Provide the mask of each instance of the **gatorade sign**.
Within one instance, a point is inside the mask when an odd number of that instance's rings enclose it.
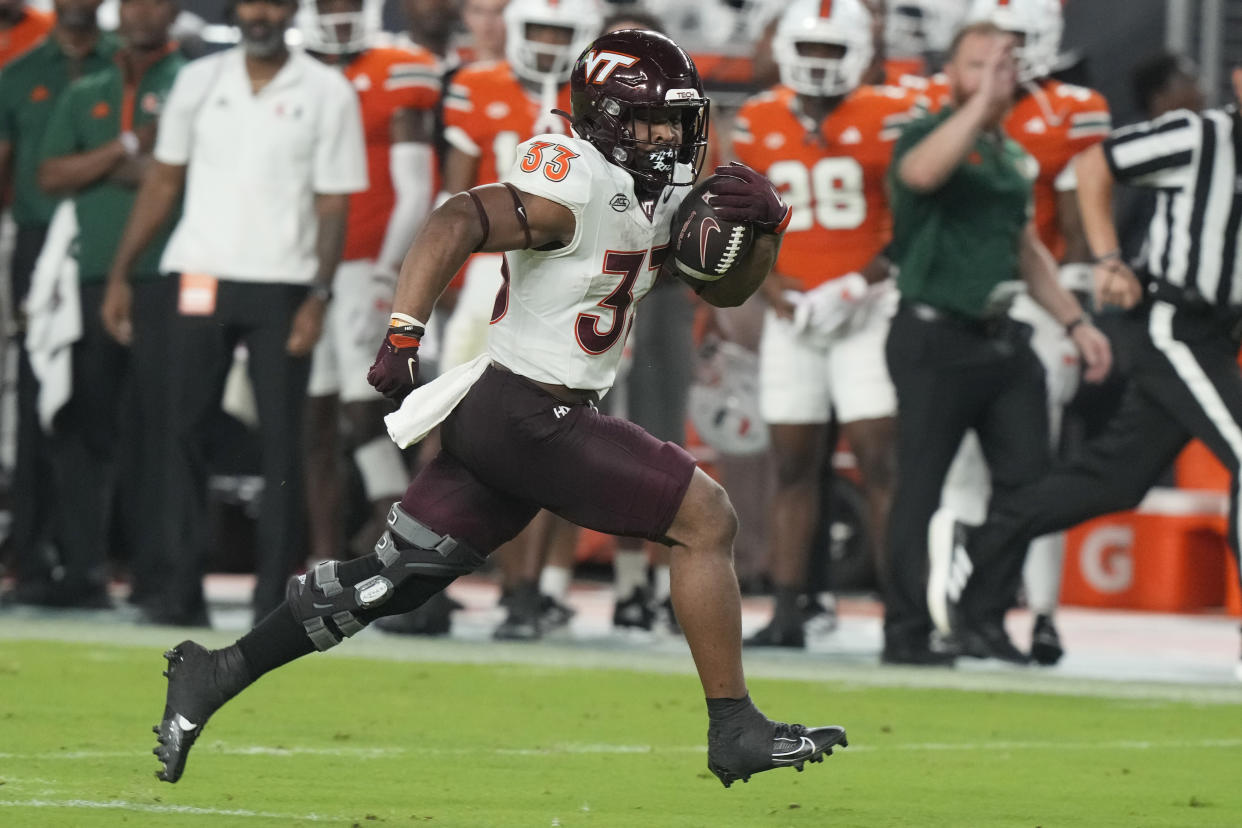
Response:
[[[1123,524],[1105,524],[1092,529],[1083,541],[1079,553],[1079,565],[1083,579],[1093,588],[1101,593],[1110,594],[1125,592],[1132,587],[1134,580],[1134,548],[1135,534],[1132,526]]]

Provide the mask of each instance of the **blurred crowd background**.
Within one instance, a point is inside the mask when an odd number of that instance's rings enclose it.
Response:
[[[833,594],[881,592],[875,516],[857,454],[832,421],[823,425],[811,481],[800,490],[801,516],[812,525],[798,584],[772,569],[790,501],[773,501],[784,480],[757,402],[758,354],[766,304],[762,295],[735,311],[711,310],[680,284],[669,284],[640,307],[626,375],[605,401],[609,410],[685,444],[728,489],[743,523],[735,561],[744,592],[778,592],[773,625],[754,644],[798,647],[835,626]],[[42,214],[23,213],[21,191],[48,183],[33,170],[50,152],[36,148],[46,124],[24,119],[22,105],[5,105],[4,146],[6,205],[0,255],[0,558],[5,602],[64,608],[107,608],[127,599],[141,619],[198,626],[209,621],[200,595],[176,599],[160,587],[167,561],[187,539],[164,537],[160,551],[144,550],[143,525],[158,520],[140,455],[167,427],[148,420],[141,429],[110,426],[87,452],[96,459],[65,468],[54,463],[18,480],[19,454],[67,427],[54,411],[34,427],[19,402],[30,277],[57,200],[75,193],[46,189]],[[424,214],[437,193],[489,182],[477,159],[465,177],[452,159],[471,155],[470,127],[461,122],[461,74],[496,61],[523,59],[511,40],[558,3],[547,0],[479,0],[303,1],[286,36],[293,49],[317,48],[330,62],[374,46],[409,51],[427,114],[426,142],[433,150],[418,214]],[[1179,83],[1208,106],[1232,100],[1229,69],[1242,61],[1242,3],[1237,0],[1065,0],[1055,62],[1044,75],[1100,92],[1116,126],[1152,116],[1155,99]],[[498,637],[537,638],[567,624],[574,611],[567,591],[573,577],[616,578],[618,628],[676,628],[668,598],[668,569],[658,550],[539,519],[516,547],[496,554],[496,569],[512,611]],[[369,426],[356,419],[345,396],[342,406],[307,404],[305,459],[307,502],[297,506],[302,529],[290,567],[367,553],[379,536],[384,512],[430,449],[413,447],[393,462],[374,427],[375,399]],[[658,26],[694,56],[711,100],[713,159],[737,158],[733,116],[754,96],[782,82],[780,44],[772,44],[788,0],[618,0],[598,3],[596,21]],[[238,347],[221,408],[203,427],[208,469],[206,537],[206,572],[252,572],[260,555],[255,525],[266,498],[260,431],[243,345]],[[867,0],[873,56],[864,81],[919,87],[902,76],[934,77],[950,40],[971,9],[969,0]],[[0,0],[0,102],[25,50],[47,49],[44,38],[69,27],[90,52],[94,38],[118,29],[124,4],[150,0],[59,0],[51,4]],[[437,312],[424,352],[423,377],[474,354],[486,333],[467,314],[489,313],[496,284],[468,274],[454,283]],[[216,0],[184,0],[171,29],[177,51],[189,61],[237,44],[234,7]],[[410,617],[386,619],[388,631],[436,634],[450,630],[453,602],[448,596]],[[364,46],[325,48],[322,14],[358,14]],[[133,423],[125,390],[136,368],[120,367],[110,377],[118,402],[77,416],[78,427],[104,417]],[[1107,407],[1108,385],[1067,414],[1067,452]],[[65,539],[83,507],[104,515],[87,541]],[[135,154],[149,153],[153,137],[134,126]],[[781,602],[793,600],[798,618],[791,623]],[[383,331],[372,325],[368,347],[373,351]],[[270,185],[260,173],[248,185],[258,190]],[[77,55],[68,80],[86,71]],[[66,548],[85,541],[94,548],[83,554]],[[29,94],[59,96],[66,86]],[[537,82],[523,94],[539,100]],[[512,146],[532,136],[513,134]]]

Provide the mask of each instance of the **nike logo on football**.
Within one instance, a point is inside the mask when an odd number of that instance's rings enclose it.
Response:
[[[407,362],[411,383],[416,383],[416,362],[414,357],[409,357]]]
[[[720,228],[718,224],[714,219],[709,217],[704,219],[700,226],[700,262],[706,267],[708,262],[707,257],[707,253],[708,239],[711,232],[720,232]]]

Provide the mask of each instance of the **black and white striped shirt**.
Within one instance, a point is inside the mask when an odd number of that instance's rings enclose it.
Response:
[[[1147,270],[1156,279],[1219,306],[1242,307],[1242,254],[1239,250],[1242,208],[1242,124],[1235,106],[1195,113],[1179,110],[1150,121],[1116,130],[1102,145],[1114,178],[1124,183],[1158,190],[1156,209],[1149,228],[1147,251]]]

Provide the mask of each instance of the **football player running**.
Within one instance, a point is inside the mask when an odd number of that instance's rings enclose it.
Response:
[[[444,192],[450,194],[496,182],[512,166],[519,144],[540,133],[569,134],[568,125],[551,111],[569,107],[569,74],[575,59],[600,31],[604,20],[597,0],[510,0],[503,13],[505,30],[505,60],[466,66],[451,80],[444,105],[445,137],[449,145],[444,168]],[[507,616],[494,632],[497,639],[524,640],[539,638],[546,609],[566,622],[574,612],[556,600],[548,602],[540,595],[538,583],[544,538],[567,534],[554,518],[543,514],[528,531],[498,552]],[[445,328],[440,365],[445,371],[474,358],[485,350],[495,299],[502,285],[501,256],[483,252],[470,257],[456,304]],[[400,631],[401,618],[381,624],[385,630]]]
[[[345,420],[347,449],[357,467],[367,500],[373,504],[373,516],[362,532],[372,537],[382,529],[389,505],[404,490],[408,476],[400,451],[387,436],[382,418],[392,407],[365,382],[365,370],[373,356],[372,332],[377,320],[387,320],[400,264],[415,233],[432,206],[434,162],[430,140],[441,89],[436,58],[424,49],[375,48],[372,40],[379,27],[380,4],[374,0],[306,0],[300,11],[298,24],[308,51],[323,62],[340,68],[358,94],[363,122],[370,189],[350,197],[344,256],[334,279],[334,296],[326,316],[323,333],[314,350],[308,390],[306,469],[311,541],[310,560],[335,558],[341,548],[340,476],[337,459],[341,420]]]
[[[1061,285],[1086,297],[1092,293],[1090,256],[1078,211],[1072,158],[1103,140],[1112,128],[1108,105],[1103,96],[1093,90],[1061,82],[1049,77],[1056,63],[1063,26],[1060,0],[976,0],[969,11],[969,21],[988,20],[1016,36],[1019,82],[1015,103],[1004,123],[1005,131],[1039,164],[1033,192],[1036,228],[1040,238],[1061,264]],[[1077,351],[1060,325],[1027,295],[1016,299],[1011,315],[1033,327],[1032,345],[1044,365],[1047,377],[1050,435],[1055,450],[1059,446],[1063,411],[1077,393],[1081,370]],[[1039,664],[1054,665],[1064,653],[1053,618],[1060,590],[1064,545],[1063,533],[1037,539],[1031,544],[1023,573],[1028,604],[1034,616],[1030,658]],[[967,436],[946,480],[944,504],[971,523],[984,519],[991,481],[974,433]]]
[[[393,438],[405,446],[441,423],[442,450],[408,486],[373,554],[347,562],[328,561],[289,581],[286,602],[232,646],[211,652],[188,640],[169,651],[167,699],[155,752],[163,764],[160,778],[173,783],[182,776],[188,752],[212,713],[262,674],[318,649],[328,649],[383,615],[410,610],[481,565],[491,551],[522,529],[541,507],[595,531],[660,540],[672,547],[673,600],[708,700],[708,766],[726,786],[760,771],[819,760],[846,737],[842,727],[806,727],[770,721],[750,701],[742,668],[739,589],[730,558],[738,521],[725,493],[675,444],[660,442],[633,424],[601,414],[593,404],[612,385],[635,307],[668,261],[671,220],[703,161],[709,106],[690,58],[669,39],[651,32],[627,30],[598,38],[573,65],[571,118],[577,137],[546,133],[522,144],[502,184],[479,187],[452,197],[432,213],[403,263],[390,326],[367,378],[380,392],[405,403],[387,419]],[[487,352],[417,389],[419,341],[434,303],[472,251],[504,253],[507,279],[497,300]],[[736,306],[754,292],[772,267],[788,210],[767,179],[745,166],[721,167],[716,212],[724,220],[749,222],[757,232],[755,244],[724,279],[696,286],[706,301]]]
[[[860,84],[873,58],[870,13],[860,0],[798,0],[790,5],[777,26],[773,44],[783,83],[747,102],[737,114],[733,150],[743,162],[767,174],[794,210],[776,266],[762,288],[769,305],[760,345],[760,410],[769,427],[777,471],[777,488],[771,506],[771,577],[776,590],[773,621],[747,641],[747,645],[804,647],[806,623],[826,610],[813,603],[802,606],[811,543],[819,510],[820,474],[828,447],[828,424],[834,417],[857,459],[867,495],[867,519],[873,548],[883,551],[892,483],[896,398],[885,364],[885,340],[897,297],[881,252],[889,240],[891,222],[884,190],[884,177],[900,127],[909,120],[917,96],[903,88]]]

